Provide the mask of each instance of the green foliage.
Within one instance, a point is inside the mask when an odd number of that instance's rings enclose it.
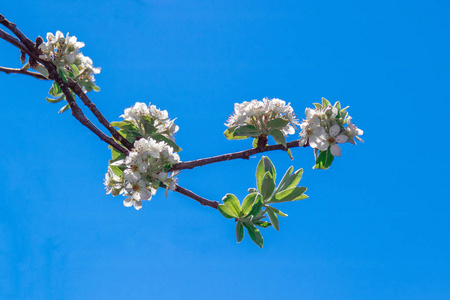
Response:
[[[285,202],[290,202],[305,199],[309,197],[304,194],[307,188],[297,186],[301,179],[303,173],[302,169],[293,172],[292,166],[286,172],[277,187],[275,183],[276,173],[275,167],[268,157],[263,156],[257,166],[255,175],[257,188],[248,188],[249,193],[244,199],[241,204],[235,195],[231,194],[226,194],[221,201],[225,204],[219,204],[219,211],[226,219],[235,219],[236,223],[236,234],[237,242],[240,243],[244,236],[244,227],[252,241],[262,249],[264,241],[260,231],[257,227],[264,228],[272,226],[279,231],[279,216],[284,217],[288,215],[270,205]],[[267,217],[270,222],[266,221]]]
[[[136,125],[132,122],[126,120],[118,122],[111,122],[111,126],[119,128],[118,132],[130,142],[133,143],[138,139],[151,137],[153,139],[157,141],[163,141],[173,148],[175,152],[180,152],[182,149],[172,140],[163,134],[157,132],[157,128],[154,126],[155,120],[149,116],[142,116]]]
[[[330,149],[329,148],[325,151],[319,151],[319,154],[316,159],[316,163],[314,167],[312,168],[317,169],[328,169],[331,165],[333,161],[334,157],[331,153]]]

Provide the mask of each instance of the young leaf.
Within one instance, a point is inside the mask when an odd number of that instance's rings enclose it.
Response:
[[[262,197],[263,195],[263,199],[268,199],[272,194],[275,189],[275,183],[273,178],[269,171],[264,175],[264,177],[262,182],[261,193]]]
[[[243,223],[243,224],[247,230],[248,233],[253,242],[259,246],[261,249],[263,246],[263,238],[260,232],[256,227],[252,225],[247,223]]]
[[[47,78],[49,77],[49,74],[46,68],[40,64],[36,64],[38,65],[32,68],[34,69]]]
[[[253,188],[249,188],[248,191],[250,194],[253,193],[257,193],[258,192],[257,189]]]
[[[267,207],[267,213],[271,223],[274,228],[278,231],[279,231],[279,221],[277,215],[271,209],[271,207]]]
[[[257,148],[258,146],[258,141],[259,137],[258,137],[254,138],[254,139],[252,143],[252,146],[253,148]]]
[[[322,97],[322,107],[324,107],[324,108],[329,105],[331,106],[330,102],[326,99]]]
[[[317,156],[315,167],[314,165],[313,169],[328,169],[331,165],[333,161],[334,157],[331,153],[330,149],[325,150],[327,151],[320,151],[318,157]]]
[[[47,102],[52,103],[57,103],[61,101],[65,98],[65,95],[64,94],[58,97],[59,98],[54,99],[47,97],[46,98]]]
[[[174,152],[180,152],[182,149],[172,140],[160,134],[153,134],[155,135],[150,135],[151,137],[152,138],[157,141],[163,141],[167,143],[167,144],[173,148]]]
[[[287,149],[287,151],[286,151],[292,161],[294,159],[292,154],[291,149]]]
[[[218,208],[219,212],[226,218],[229,219],[236,218],[234,217],[232,212],[226,205],[220,204]]]
[[[276,119],[266,122],[267,128],[282,128],[286,126],[289,122],[290,121],[280,118],[276,118]]]
[[[234,137],[238,136],[249,137],[258,137],[262,134],[261,130],[252,125],[243,125],[245,126],[240,126],[237,128],[236,129],[233,134]]]
[[[286,147],[286,140],[282,132],[278,129],[273,128],[269,130],[269,135],[271,135],[274,139],[277,144],[280,144]]]
[[[69,109],[70,109],[70,105],[67,103],[66,105],[61,108],[58,112],[58,113],[62,113]]]
[[[272,197],[268,203],[276,203],[292,201],[307,199],[307,196],[302,194],[308,189],[304,187],[295,187],[281,191],[277,193]]]
[[[229,193],[225,195],[222,200],[223,202],[227,207],[231,211],[232,215],[238,218],[240,215],[241,211],[241,207],[239,201],[236,197],[235,195]]]
[[[274,181],[275,181],[276,175],[276,171],[274,166],[268,157],[264,156],[263,156],[259,162],[257,167],[256,174],[257,188],[260,192],[261,190],[262,183],[265,173],[269,171],[270,172],[272,176]]]
[[[282,212],[276,208],[271,206],[266,206],[266,208],[270,208],[273,212],[280,216],[285,217],[289,216],[288,215]]]
[[[236,225],[236,231],[237,243],[240,243],[242,240],[244,236],[244,229],[241,221],[238,221]]]
[[[259,227],[266,228],[272,225],[272,224],[266,221],[253,221],[253,224]]]
[[[277,187],[277,192],[280,191],[284,190],[297,186],[301,179],[303,171],[303,169],[298,170],[292,174],[293,167],[291,166],[287,171]]]
[[[248,214],[251,210],[255,202],[257,195],[256,193],[252,193],[252,194],[247,195],[243,201],[242,206],[242,216],[244,216]]]
[[[237,127],[231,127],[224,131],[224,134],[227,139],[232,140],[236,140],[245,139],[249,137],[243,136],[234,136],[234,131],[235,131]]]
[[[262,197],[260,194],[257,194],[255,201],[251,210],[248,215],[251,215],[256,216],[260,213],[262,208],[264,205]]]

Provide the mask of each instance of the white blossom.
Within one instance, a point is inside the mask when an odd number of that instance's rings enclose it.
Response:
[[[225,125],[228,127],[233,127],[247,125],[252,125],[263,131],[267,131],[267,122],[279,118],[283,119],[289,122],[286,126],[280,129],[285,136],[290,135],[295,133],[295,129],[299,122],[296,118],[292,107],[284,101],[276,98],[271,99],[265,98],[261,101],[253,100],[249,102],[245,101],[242,103],[235,103],[234,112],[228,119]]]
[[[166,191],[175,189],[177,180],[175,177],[179,172],[168,173],[166,168],[168,164],[172,165],[180,161],[178,154],[173,152],[173,148],[164,142],[155,140],[150,137],[146,139],[142,138],[134,142],[134,148],[125,159],[121,159],[110,163],[111,166],[125,168],[123,172],[123,180],[111,172],[107,173],[105,179],[105,186],[109,187],[112,176],[121,181],[122,187],[120,193],[127,197],[124,201],[124,206],[129,207],[133,206],[137,209],[142,208],[142,201],[150,200],[160,186],[160,184],[166,186]]]

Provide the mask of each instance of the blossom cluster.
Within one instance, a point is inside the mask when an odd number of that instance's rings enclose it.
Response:
[[[135,105],[129,108],[125,109],[124,114],[119,117],[125,118],[124,120],[132,122],[136,127],[140,128],[141,118],[147,116],[151,118],[154,122],[153,126],[155,126],[158,133],[164,135],[174,141],[174,134],[179,130],[178,126],[174,124],[175,119],[171,120],[169,118],[167,110],[162,110],[158,109],[155,105],[151,105],[150,102],[148,106],[144,103],[138,102]]]
[[[106,174],[104,183],[107,193],[115,196],[121,194],[127,197],[123,202],[124,206],[129,207],[134,206],[138,211],[142,206],[142,200],[151,200],[159,187],[163,187],[167,190],[175,190],[177,181],[177,172],[169,172],[172,165],[178,163],[180,160],[178,153],[174,153],[173,148],[163,141],[158,142],[150,137],[138,139],[134,143],[134,148],[125,159],[120,159],[111,163]]]
[[[83,55],[79,50],[86,45],[82,42],[78,42],[76,36],[69,36],[68,32],[65,38],[61,31],[57,31],[55,36],[53,33],[47,33],[47,42],[41,44],[39,48],[42,52],[40,58],[51,62],[61,71],[67,76],[77,80],[77,82],[91,84],[94,80],[94,74],[100,74],[100,68],[94,68],[92,60],[88,57]],[[80,84],[83,87],[87,84]]]
[[[265,98],[261,101],[253,100],[249,102],[245,101],[242,103],[236,103],[234,107],[234,114],[229,117],[228,121],[225,125],[230,128],[238,126],[251,125],[262,131],[263,133],[268,130],[267,122],[277,119],[282,119],[288,121],[286,125],[280,129],[284,136],[295,134],[295,129],[299,122],[296,117],[291,106],[284,101],[276,98],[271,99]]]
[[[349,116],[346,110],[348,107],[341,109],[339,101],[332,106],[326,99],[322,98],[322,105],[315,103],[315,109],[306,108],[305,112],[306,118],[300,125],[301,129],[300,138],[300,146],[308,145],[321,151],[327,151],[329,148],[331,155],[340,157],[341,153],[341,150],[338,144],[342,144],[348,142],[356,145],[355,139],[361,142],[364,142],[359,136],[363,134],[363,131],[355,126],[351,121],[352,118]]]

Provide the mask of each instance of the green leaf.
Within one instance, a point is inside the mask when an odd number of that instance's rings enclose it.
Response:
[[[334,107],[336,107],[338,111],[339,113],[341,109],[341,107],[340,103],[338,100],[334,105]]]
[[[262,236],[260,232],[256,227],[252,225],[247,223],[243,223],[243,224],[247,230],[248,233],[253,242],[259,246],[261,249],[263,246],[263,240]]]
[[[49,75],[48,71],[45,67],[40,64],[39,64],[36,66],[32,68],[34,69],[47,78],[49,77]]]
[[[119,159],[124,159],[125,157],[125,155],[113,148],[112,147],[111,153],[112,151],[112,161],[121,160]]]
[[[237,243],[240,243],[242,240],[244,236],[244,228],[242,222],[238,221],[236,225],[236,231]]]
[[[253,148],[257,148],[258,145],[258,141],[259,137],[257,137],[253,139],[252,146]]]
[[[266,122],[267,128],[282,128],[286,126],[289,122],[290,121],[280,118],[276,118],[276,119]]]
[[[272,176],[269,171],[265,173],[262,183],[261,192],[262,197],[263,195],[263,199],[267,199],[271,197],[272,194],[275,189],[275,182]]]
[[[59,98],[54,99],[47,97],[46,98],[47,102],[52,103],[57,103],[61,101],[65,98],[65,95],[64,94],[58,97]]]
[[[267,213],[271,223],[274,228],[278,231],[279,231],[279,221],[277,215],[271,209],[271,207],[267,207]]]
[[[266,228],[272,225],[272,224],[266,221],[253,221],[253,224],[259,227]]]
[[[286,151],[292,161],[294,159],[292,154],[291,149],[287,149],[287,151]]]
[[[229,193],[225,195],[222,200],[223,202],[226,206],[231,211],[232,215],[236,217],[237,219],[240,215],[241,211],[241,207],[239,201],[236,197],[235,195]]]
[[[279,192],[274,195],[267,203],[276,203],[293,201],[306,199],[307,197],[308,196],[302,194],[308,189],[304,187],[294,187]]]
[[[58,71],[59,74],[62,78],[64,82],[67,82],[68,81],[67,77],[65,73],[65,71],[61,70]]]
[[[70,67],[74,75],[77,76],[79,75],[79,71],[77,66],[75,64],[71,64]]]
[[[120,177],[121,178],[123,178],[123,170],[116,166],[110,166],[110,167],[114,174]]]
[[[58,112],[58,113],[62,113],[69,109],[70,109],[70,105],[67,103],[66,105],[61,108]]]
[[[141,121],[144,127],[145,133],[148,134],[152,134],[156,132],[157,132],[157,128],[154,126],[153,126],[152,122],[151,122],[147,119],[146,118],[142,118]]]
[[[325,151],[320,151],[318,157],[317,156],[315,167],[314,165],[313,169],[328,169],[331,165],[333,161],[334,157],[331,153],[330,149],[329,148]]]
[[[174,149],[174,152],[180,152],[182,149],[172,140],[168,138],[167,137],[160,134],[153,134],[155,135],[150,135],[151,137],[152,138],[157,141],[163,141],[165,142]]]
[[[96,92],[99,92],[100,90],[100,88],[94,84],[95,85],[91,88]]]
[[[233,213],[231,211],[226,205],[220,204],[218,208],[219,212],[226,218],[228,219],[232,219],[236,217],[233,216]]]
[[[270,208],[273,212],[280,216],[285,217],[289,216],[276,208],[271,206],[266,206],[266,208]]]
[[[324,108],[329,105],[331,106],[330,102],[326,99],[322,97],[322,107]]]
[[[250,194],[253,193],[257,193],[258,192],[257,189],[253,188],[249,188],[248,191]]]
[[[300,169],[293,173],[292,174],[293,167],[291,166],[286,172],[279,184],[277,188],[277,192],[280,191],[284,190],[297,186],[300,181],[302,177],[303,169]]]
[[[231,127],[224,131],[224,134],[227,139],[232,140],[239,140],[248,138],[249,137],[243,136],[234,136],[234,132],[237,127]]]
[[[278,129],[273,128],[269,130],[269,135],[271,135],[274,139],[277,144],[280,144],[286,147],[286,140],[282,132]]]
[[[251,210],[255,202],[257,195],[256,193],[252,193],[252,194],[247,195],[243,201],[242,206],[242,216],[244,216],[248,214]]]
[[[257,194],[255,201],[251,210],[248,215],[251,215],[256,216],[260,213],[262,208],[264,205],[262,196],[259,194]]]
[[[261,130],[252,125],[243,125],[245,126],[240,126],[237,128],[236,129],[233,134],[234,137],[238,136],[249,137],[258,137],[262,134]]]
[[[264,156],[263,156],[259,162],[257,167],[256,174],[257,188],[260,192],[261,191],[262,183],[265,173],[269,171],[270,172],[272,176],[274,181],[275,181],[276,175],[276,171],[274,166],[268,157]]]

